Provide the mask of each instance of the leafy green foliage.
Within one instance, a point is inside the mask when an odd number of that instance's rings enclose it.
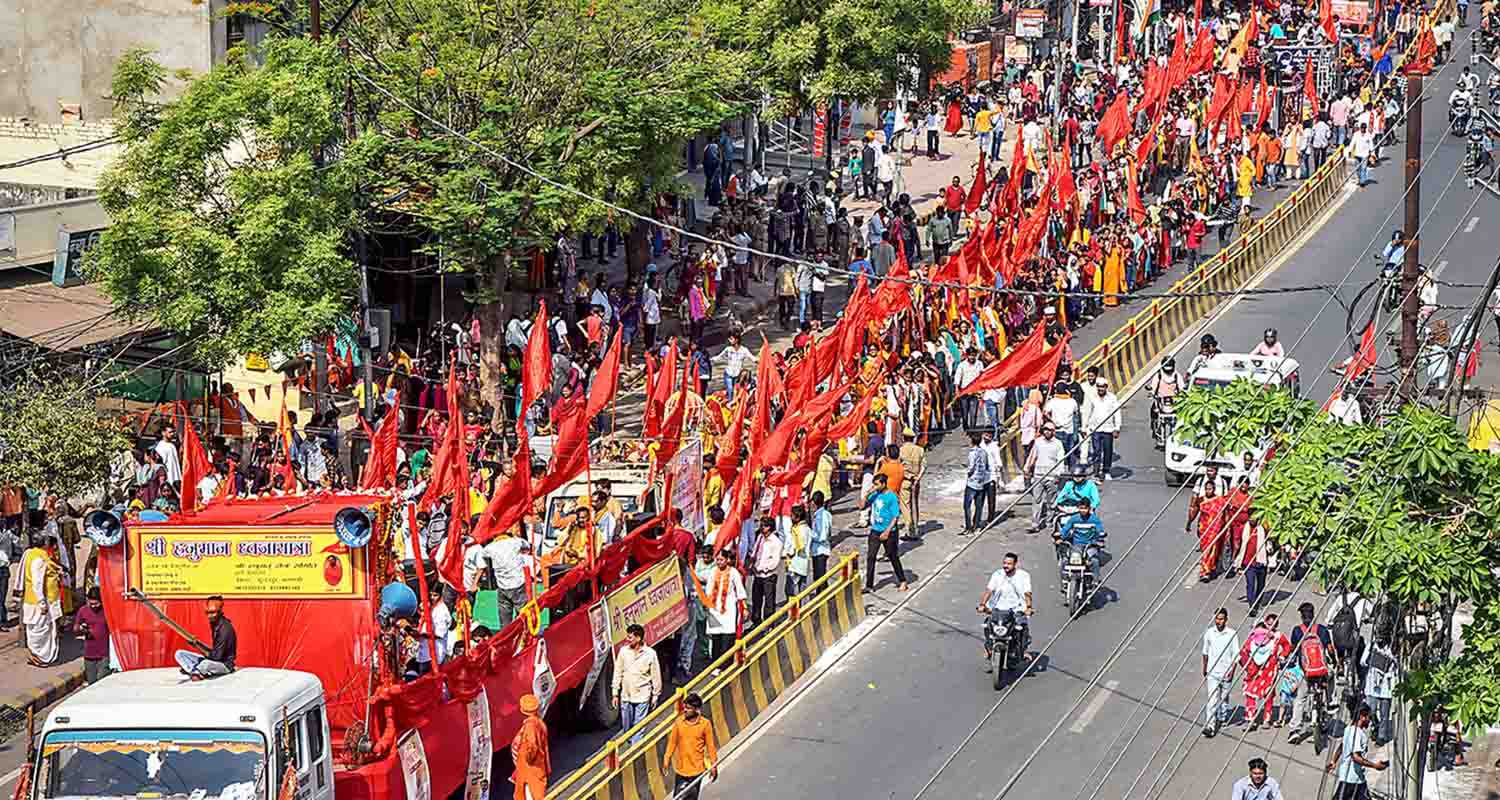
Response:
[[[354,207],[356,179],[371,167],[369,150],[359,143],[319,165],[320,155],[332,152],[342,133],[337,115],[342,104],[344,71],[334,50],[302,40],[274,40],[264,45],[262,67],[253,67],[236,58],[191,82],[180,98],[163,107],[151,103],[166,77],[162,68],[137,51],[123,60],[113,86],[122,117],[125,151],[102,179],[100,197],[113,222],[85,260],[85,269],[130,315],[147,318],[194,343],[195,356],[210,367],[227,363],[243,352],[295,348],[302,340],[329,331],[338,316],[347,312],[357,273],[344,245],[357,220]]]
[[[99,417],[83,386],[74,379],[25,375],[0,394],[0,485],[46,488],[64,497],[96,490],[104,484],[110,461],[127,443],[118,425]]]
[[[1248,429],[1285,424],[1295,439],[1281,441],[1254,496],[1252,510],[1280,543],[1318,550],[1314,573],[1325,586],[1336,583],[1367,596],[1384,598],[1409,613],[1419,610],[1442,617],[1467,604],[1475,608],[1474,621],[1463,628],[1464,649],[1456,658],[1417,665],[1403,680],[1400,691],[1422,709],[1445,705],[1467,726],[1486,726],[1500,720],[1500,587],[1491,573],[1500,556],[1500,547],[1492,533],[1500,523],[1500,457],[1470,450],[1451,419],[1419,405],[1408,405],[1375,425],[1347,426],[1327,420],[1311,402],[1278,400],[1273,393],[1235,393],[1232,414],[1209,398],[1192,398],[1195,420],[1217,420]]]
[[[1290,418],[1295,423],[1306,418],[1305,405],[1298,402],[1290,392],[1274,389],[1249,380],[1238,379],[1225,386],[1216,388],[1195,387],[1178,398],[1175,407],[1178,422],[1175,434],[1184,441],[1195,441],[1201,446],[1213,445],[1217,453],[1236,454],[1261,446],[1270,434]]]

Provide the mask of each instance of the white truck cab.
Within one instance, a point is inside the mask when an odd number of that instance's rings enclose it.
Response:
[[[1239,379],[1246,379],[1261,385],[1272,384],[1291,391],[1294,396],[1300,395],[1299,363],[1288,356],[1259,356],[1247,354],[1218,353],[1188,376],[1188,389],[1218,390]],[[1232,483],[1244,472],[1244,453],[1207,453],[1203,447],[1208,441],[1183,441],[1175,430],[1167,439],[1165,449],[1166,483],[1172,486],[1181,485],[1189,476],[1201,474],[1208,465],[1218,466],[1221,477]],[[1263,445],[1247,451],[1257,464],[1264,454]]]
[[[113,674],[65,699],[48,713],[43,723],[29,800],[275,800],[290,761],[297,774],[295,800],[332,800],[334,793],[333,763],[323,689],[315,675],[299,671],[247,667],[221,677],[193,682],[177,669],[141,669]]]

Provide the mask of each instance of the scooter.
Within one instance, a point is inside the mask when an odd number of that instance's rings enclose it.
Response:
[[[1469,102],[1459,97],[1450,106],[1448,115],[1451,133],[1456,136],[1463,137],[1467,136],[1472,118],[1472,113]]]

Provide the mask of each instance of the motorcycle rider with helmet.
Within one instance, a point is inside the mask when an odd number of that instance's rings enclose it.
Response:
[[[1399,267],[1404,261],[1406,246],[1401,229],[1396,229],[1392,234],[1391,239],[1382,251],[1382,257],[1388,267]]]
[[[1200,340],[1200,350],[1191,362],[1187,372],[1187,377],[1191,378],[1199,369],[1205,365],[1215,356],[1220,353],[1216,337],[1211,334],[1205,334]]]
[[[1101,506],[1101,495],[1097,484],[1089,478],[1087,472],[1083,470],[1078,470],[1073,473],[1071,481],[1064,484],[1058,493],[1053,504],[1054,508],[1059,510],[1070,507],[1079,507],[1087,505],[1097,511]]]
[[[1161,408],[1164,402],[1170,402],[1184,389],[1182,377],[1175,371],[1175,359],[1170,355],[1161,359],[1159,371],[1151,376],[1146,385],[1146,389],[1151,399],[1150,418],[1153,432],[1156,430]]]
[[[1278,340],[1277,329],[1268,327],[1264,332],[1263,341],[1257,344],[1251,352],[1253,356],[1272,357],[1280,358],[1284,356],[1284,348]]]
[[[1466,76],[1462,76],[1448,98],[1448,117],[1451,131],[1457,135],[1466,135],[1467,133],[1474,103],[1474,90],[1478,84],[1478,76],[1471,73]]]
[[[989,617],[992,622],[1004,622],[1008,629],[1018,626],[1021,630],[1021,648],[1023,652],[1029,642],[1029,629],[1028,618],[1034,614],[1031,579],[1029,573],[1018,568],[1019,556],[1012,551],[1004,555],[1001,569],[995,570],[990,577],[975,609],[980,615]],[[986,673],[992,670],[992,653],[991,644],[988,640],[984,642]]]
[[[1085,498],[1078,503],[1078,511],[1067,518],[1054,538],[1057,548],[1061,592],[1067,592],[1066,568],[1070,548],[1077,548],[1085,554],[1090,572],[1096,578],[1100,575],[1101,552],[1107,535],[1102,521],[1094,511],[1092,504]]]

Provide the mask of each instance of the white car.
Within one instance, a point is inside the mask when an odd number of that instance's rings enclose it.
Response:
[[[1300,394],[1299,364],[1294,358],[1221,353],[1210,359],[1189,376],[1190,388],[1220,389],[1239,379],[1247,379],[1260,384],[1274,384],[1291,391],[1295,397]],[[1232,483],[1244,470],[1244,453],[1216,453],[1211,456],[1199,445],[1207,442],[1184,442],[1175,431],[1166,441],[1165,451],[1166,483],[1171,486],[1181,485],[1189,476],[1201,474],[1208,465],[1218,466],[1220,477]],[[1247,451],[1253,458],[1252,463],[1258,463],[1264,453],[1264,445]]]

